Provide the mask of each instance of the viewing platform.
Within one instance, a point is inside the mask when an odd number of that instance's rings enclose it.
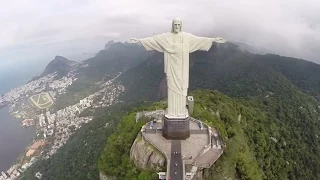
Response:
[[[181,179],[192,179],[197,172],[205,168],[210,168],[214,163],[223,153],[223,144],[220,136],[215,128],[210,127],[202,122],[196,119],[191,117],[189,123],[190,133],[190,137],[185,140],[169,140],[163,137],[162,132],[163,122],[161,118],[156,119],[151,121],[147,123],[142,127],[141,132],[143,138],[157,149],[166,157],[167,163],[167,172],[159,172],[159,177],[160,179],[166,176],[166,179],[178,180]],[[189,170],[186,170],[186,166],[191,167]]]

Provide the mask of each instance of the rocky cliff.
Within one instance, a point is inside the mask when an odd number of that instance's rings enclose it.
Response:
[[[150,144],[143,139],[141,134],[139,133],[132,146],[130,152],[130,157],[134,162],[137,168],[145,170],[148,170],[152,169],[158,171],[165,171],[166,165],[166,159],[162,153],[157,150]],[[117,179],[116,177],[108,176],[101,172],[100,173],[100,180],[113,180]]]
[[[139,134],[133,144],[131,148],[130,154],[130,158],[134,160],[135,165],[139,168],[144,169],[155,169],[159,170],[165,168],[166,166],[166,160],[163,154],[160,152],[150,144],[143,139],[141,134]]]
[[[107,176],[103,173],[101,172],[99,173],[100,179],[101,180],[117,180],[117,178],[115,177]]]

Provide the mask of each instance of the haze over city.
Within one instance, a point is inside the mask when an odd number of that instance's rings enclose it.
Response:
[[[154,0],[146,1],[142,0],[132,1],[111,1],[97,0],[93,1],[75,0],[65,1],[61,0],[49,1],[32,0],[28,1],[15,0],[11,1],[2,1],[0,23],[4,28],[0,28],[0,59],[0,69],[16,66],[37,61],[44,66],[57,55],[62,55],[74,60],[82,60],[102,49],[105,42],[109,40],[124,41],[131,37],[144,37],[168,31],[170,27],[170,22],[173,17],[180,16],[183,21],[183,30],[202,36],[220,36],[232,41],[239,41],[263,49],[267,52],[293,57],[301,58],[319,63],[319,54],[315,53],[320,51],[320,18],[317,12],[320,7],[320,2],[315,0],[291,0],[277,1],[273,0],[253,1],[249,0],[241,1],[222,1],[214,0],[184,1],[180,0],[172,1],[166,0],[158,1]]]

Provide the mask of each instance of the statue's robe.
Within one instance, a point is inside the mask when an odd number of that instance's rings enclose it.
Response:
[[[186,100],[187,92],[189,85],[189,53],[199,50],[208,51],[212,45],[213,39],[204,37],[198,37],[191,34],[183,32],[176,34],[169,32],[142,39],[138,39],[147,51],[155,50],[164,53],[164,71],[166,75],[167,79],[168,91],[168,108],[167,115],[175,117],[186,117]]]

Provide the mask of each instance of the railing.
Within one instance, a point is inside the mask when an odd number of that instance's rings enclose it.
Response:
[[[208,126],[207,130],[208,128],[209,142],[209,146],[212,147],[212,134],[211,136],[212,132],[211,127]]]
[[[182,173],[183,171],[183,180],[185,180],[186,179],[185,174],[186,176],[185,169],[185,163],[183,159],[182,162],[183,167],[182,167],[183,169]]]
[[[161,116],[165,114],[163,113],[166,111],[162,110],[156,110],[154,111],[142,111],[137,113],[135,118],[136,120],[136,122],[138,122],[140,118],[144,116],[149,117],[147,116],[161,115]]]

